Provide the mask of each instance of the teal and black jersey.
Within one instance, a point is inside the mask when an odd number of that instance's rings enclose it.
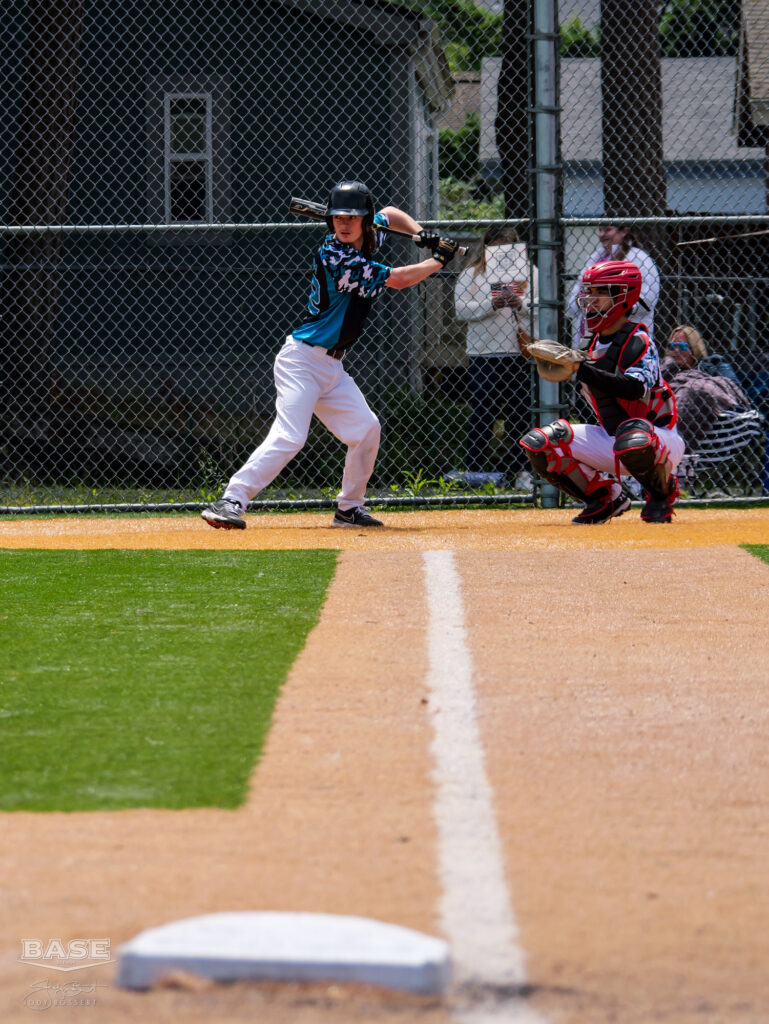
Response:
[[[374,298],[381,294],[392,268],[373,261],[351,245],[340,242],[331,234],[326,236],[315,257],[308,307],[301,325],[292,332],[293,337],[300,341],[330,349],[346,349],[358,338]],[[388,226],[387,215],[377,213],[374,219],[375,226]]]

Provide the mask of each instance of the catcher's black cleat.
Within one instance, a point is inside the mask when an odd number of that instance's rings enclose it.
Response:
[[[217,500],[201,512],[201,516],[209,525],[215,528],[232,529],[246,529],[246,523],[242,515],[242,508],[239,502],[225,497]]]
[[[674,498],[669,496],[666,498],[660,498],[648,497],[641,512],[641,518],[643,522],[658,523],[669,523],[675,513],[673,509]]]
[[[612,499],[608,490],[602,490],[595,493],[592,499],[586,506],[583,511],[572,519],[573,524],[594,525],[609,522],[612,518],[620,516],[631,507],[631,501],[624,493],[620,493],[617,497]]]
[[[334,527],[379,527],[384,526],[382,522],[376,519],[363,507],[359,506],[349,510],[344,510],[337,509],[331,524]]]
[[[676,477],[672,476],[669,485],[671,492],[667,497],[655,497],[647,493],[643,494],[646,500],[641,512],[642,521],[653,523],[669,523],[675,514],[673,506],[680,493]]]

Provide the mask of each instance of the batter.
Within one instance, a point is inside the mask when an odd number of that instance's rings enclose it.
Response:
[[[338,494],[332,525],[342,527],[374,527],[383,525],[364,508],[366,488],[374,467],[380,440],[380,423],[342,362],[346,351],[358,339],[373,300],[387,288],[402,289],[418,283],[445,267],[456,254],[458,243],[423,229],[411,216],[392,206],[375,213],[373,198],[368,188],[359,181],[342,181],[330,191],[326,220],[330,230],[316,254],[307,309],[301,324],[287,337],[275,360],[276,417],[267,436],[230,480],[222,496],[200,514],[212,528],[245,529],[244,513],[250,500],[273,481],[306,442],[313,414],[347,447],[341,490]],[[371,259],[380,242],[376,227],[388,226],[421,236],[417,244],[432,251],[432,256],[419,263],[394,268]]]

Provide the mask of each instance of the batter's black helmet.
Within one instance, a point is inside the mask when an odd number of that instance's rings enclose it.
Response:
[[[326,214],[326,219],[329,229],[333,230],[332,215],[363,216],[363,228],[373,224],[374,212],[374,200],[367,186],[358,181],[342,181],[335,185],[330,192]]]

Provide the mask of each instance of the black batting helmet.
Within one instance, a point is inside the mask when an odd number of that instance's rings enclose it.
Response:
[[[333,230],[333,215],[362,216],[364,229],[372,225],[375,211],[373,198],[370,191],[365,184],[358,181],[341,181],[332,188],[329,197],[326,214],[326,221],[329,229]]]

